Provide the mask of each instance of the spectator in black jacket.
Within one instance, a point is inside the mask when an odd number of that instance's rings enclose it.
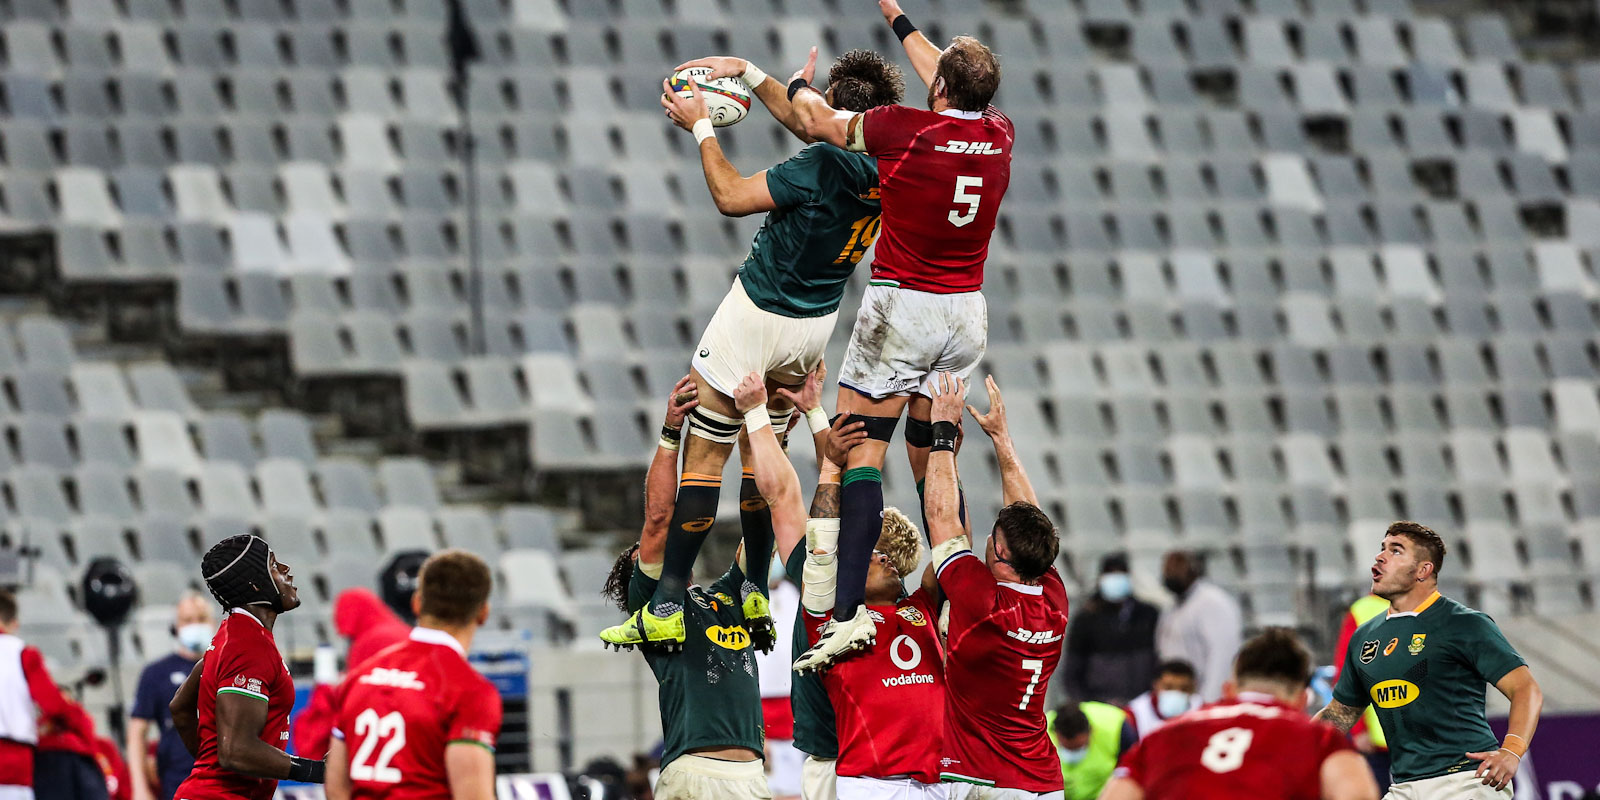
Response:
[[[1155,606],[1133,597],[1127,555],[1116,553],[1103,557],[1095,592],[1082,611],[1073,614],[1069,623],[1061,671],[1062,687],[1069,696],[1080,701],[1094,701],[1123,706],[1150,687],[1156,675],[1155,631],[1160,613]]]

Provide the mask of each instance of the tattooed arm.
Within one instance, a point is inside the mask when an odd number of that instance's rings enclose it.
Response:
[[[1344,733],[1348,733],[1360,718],[1364,709],[1346,705],[1336,700],[1330,700],[1327,706],[1317,713],[1313,719],[1330,724]]]

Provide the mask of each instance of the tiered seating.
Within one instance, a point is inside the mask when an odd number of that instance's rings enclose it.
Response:
[[[943,0],[916,14],[937,40],[968,31],[993,44],[1006,63],[1000,104],[1018,124],[1014,178],[987,272],[992,338],[986,365],[1005,384],[1024,452],[1080,572],[1102,551],[1127,548],[1146,575],[1162,550],[1185,544],[1211,553],[1211,574],[1245,594],[1257,622],[1292,620],[1294,587],[1354,588],[1383,521],[1407,514],[1436,524],[1464,545],[1445,576],[1487,610],[1568,613],[1588,605],[1600,567],[1600,495],[1590,478],[1600,444],[1591,259],[1600,242],[1600,64],[1561,67],[1524,60],[1500,16],[1419,17],[1405,0],[1033,0],[983,7]],[[465,186],[437,2],[239,6],[193,0],[182,3],[19,4],[6,30],[3,228],[55,230],[62,272],[70,283],[174,283],[185,337],[285,337],[298,382],[402,381],[407,426],[429,434],[531,429],[527,456],[536,469],[603,471],[642,463],[663,391],[726,287],[756,219],[731,223],[712,214],[689,138],[663,124],[654,102],[666,66],[709,52],[738,51],[779,75],[811,46],[896,50],[886,30],[834,0],[774,0],[749,8],[719,0],[469,1],[485,50],[469,91],[478,148],[487,321],[482,355],[469,342]],[[180,472],[216,455],[176,445],[123,452],[100,432],[69,438],[20,422],[16,441],[48,470],[74,466],[74,447]],[[92,401],[130,409],[141,441],[176,443],[195,419],[152,372]],[[45,379],[29,358],[10,401],[27,417],[76,414],[68,387],[112,383],[104,372]],[[736,163],[750,172],[793,153],[795,142],[760,112],[722,137]],[[249,463],[240,421],[209,421],[240,474],[261,483],[268,458]],[[965,485],[980,517],[1000,496],[992,467],[969,455]],[[354,474],[341,477],[359,515],[382,512]],[[288,466],[271,473],[288,504],[307,507]],[[301,462],[329,503],[320,466]],[[839,364],[846,332],[838,331],[830,361]]]

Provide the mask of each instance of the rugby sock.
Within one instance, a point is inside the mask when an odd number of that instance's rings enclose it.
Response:
[[[746,571],[746,580],[758,587],[762,594],[768,594],[767,576],[770,565],[774,540],[770,509],[759,491],[752,471],[746,468],[742,474],[739,493],[741,529]]]
[[[834,619],[845,620],[853,618],[859,606],[864,602],[865,586],[869,564],[882,528],[883,495],[881,470],[871,467],[858,467],[845,471],[841,483],[841,516],[838,555],[838,575]]]
[[[922,531],[925,541],[931,545],[931,534],[928,526],[924,492],[925,484],[925,479],[917,481],[916,488],[919,498],[919,508],[921,512]],[[958,518],[964,530],[967,524],[967,510],[965,501],[964,490],[958,482]]]
[[[662,575],[653,594],[649,610],[658,616],[665,616],[680,610],[684,601],[693,566],[707,534],[715,520],[721,485],[721,476],[685,473],[681,476],[674,512],[667,531]]]

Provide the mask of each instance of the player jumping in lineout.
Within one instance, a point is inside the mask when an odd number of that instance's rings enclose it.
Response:
[[[914,479],[923,485],[931,437],[929,412],[934,372],[947,372],[964,379],[983,356],[987,342],[987,308],[981,290],[988,247],[1010,176],[1014,125],[991,103],[1000,81],[1000,63],[991,51],[976,39],[961,35],[942,51],[915,29],[894,0],[880,0],[880,10],[900,39],[918,75],[928,87],[927,111],[894,104],[862,112],[835,109],[809,85],[807,68],[788,87],[792,105],[808,136],[877,159],[884,225],[874,258],[872,280],[863,297],[840,376],[839,411],[866,422],[870,441],[853,452],[843,480],[840,575],[834,619],[817,645],[796,661],[796,669],[817,669],[874,639],[871,617],[861,606],[868,555],[876,538],[876,515],[882,507],[882,465],[900,415],[908,414],[906,441]]]
[[[716,516],[723,469],[742,426],[730,396],[747,372],[762,374],[771,390],[770,420],[781,432],[791,416],[795,388],[821,364],[849,275],[877,236],[880,216],[877,167],[872,158],[826,144],[811,144],[786,161],[745,178],[725,157],[710,123],[699,85],[691,80],[692,98],[682,98],[667,85],[661,102],[673,122],[696,135],[707,183],[719,211],[732,217],[768,212],[730,291],[706,327],[692,359],[691,375],[700,403],[689,416],[689,436],[683,447],[683,472],[665,545],[665,576],[649,599],[624,623],[601,632],[601,638],[611,645],[685,641],[683,611],[686,587],[677,576],[687,574]],[[840,56],[830,71],[829,97],[841,106],[862,111],[900,101],[904,89],[899,70],[875,53],[858,49]],[[807,143],[780,84],[743,59],[721,57],[692,62],[679,67],[711,65],[746,82],[777,119]],[[758,646],[768,647],[773,630],[763,594],[752,590],[763,578],[739,589]],[[808,418],[813,434],[828,427],[821,410]]]
[[[1369,703],[1373,704],[1390,748],[1392,781],[1387,800],[1508,800],[1513,796],[1511,783],[1531,743],[1542,705],[1542,693],[1527,665],[1488,616],[1438,594],[1438,578],[1446,553],[1444,542],[1433,530],[1416,522],[1400,521],[1390,524],[1371,570],[1371,593],[1389,601],[1389,609],[1356,629],[1330,703],[1316,715],[1348,733]],[[1496,741],[1485,717],[1485,684],[1492,685],[1510,700],[1508,731],[1503,741]]]

